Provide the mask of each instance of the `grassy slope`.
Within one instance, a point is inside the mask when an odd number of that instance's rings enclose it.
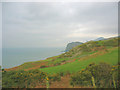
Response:
[[[89,64],[95,62],[93,63],[97,63],[96,64],[100,62],[106,62],[112,65],[114,65],[118,63],[118,50],[117,45],[118,45],[116,41],[118,40],[116,39],[111,39],[111,40],[95,41],[97,42],[92,41],[85,43],[81,45],[75,47],[68,52],[65,53],[60,55],[48,58],[46,60],[42,60],[33,62],[27,62],[21,65],[9,70],[23,70],[27,71],[28,70],[37,69],[41,70],[50,74],[62,72],[65,72],[65,74],[68,70],[71,74],[72,73],[82,70],[80,69],[85,69]],[[69,86],[71,89],[70,82],[70,76],[69,73],[67,77],[65,76],[61,77],[61,81],[57,81],[50,85],[50,87],[55,88],[55,87],[59,88],[64,87],[68,88]],[[5,86],[8,84],[9,78],[6,78],[5,83],[6,81]],[[42,68],[40,69],[41,66],[48,66],[50,67]],[[38,84],[37,88],[41,88],[40,84],[39,86]],[[64,63],[65,61],[65,64],[61,64],[62,63]],[[30,80],[29,78],[30,82],[31,82],[31,77]],[[10,77],[8,76],[6,75],[6,77]],[[10,79],[13,81],[15,80]],[[57,63],[57,66],[54,65],[56,65]],[[106,49],[107,47],[107,51]],[[59,62],[60,64],[58,64]],[[13,73],[12,75],[14,75]]]
[[[118,43],[118,39],[117,38],[113,38],[111,39],[104,40],[98,41],[90,41],[85,43],[81,45],[79,45],[75,47],[68,52],[64,53],[60,55],[48,58],[45,60],[36,61],[32,62],[27,62],[19,66],[11,68],[12,69],[7,69],[10,70],[24,70],[39,69],[49,73],[53,73],[60,72],[69,71],[71,72],[78,71],[83,68],[84,68],[89,64],[93,62],[97,62],[96,63],[103,61],[113,64],[111,63],[115,64],[116,63],[118,59],[117,60],[118,54],[117,49],[116,49],[111,52],[107,52],[106,54],[102,54],[101,56],[102,51],[100,50],[105,50],[105,48],[110,49],[117,47]],[[44,68],[40,69],[41,66],[47,66],[47,68]],[[96,53],[97,55],[93,57],[92,56],[90,57],[89,55],[94,55]],[[78,60],[81,60],[81,58],[84,58],[85,56],[85,60],[81,61]],[[100,53],[97,53],[98,52]]]
[[[40,69],[41,70],[48,73],[52,74],[53,73],[64,72],[68,71],[72,73],[72,72],[81,71],[79,70],[83,69],[91,63],[93,62],[96,63],[102,62],[106,62],[113,65],[118,63],[118,48],[114,48],[113,50],[109,50],[109,52],[102,55],[99,55],[91,58],[89,57],[85,59],[87,60],[83,60],[81,61],[77,60],[71,63],[69,63],[62,65],[51,67]]]

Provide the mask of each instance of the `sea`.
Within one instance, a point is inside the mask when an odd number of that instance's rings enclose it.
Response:
[[[56,56],[62,54],[65,49],[64,47],[57,47],[55,48],[3,48],[2,51],[2,68],[11,68],[22,64],[26,62],[36,61],[40,60],[44,60],[49,57]]]

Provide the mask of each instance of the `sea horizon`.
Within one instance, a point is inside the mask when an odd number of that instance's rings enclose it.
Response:
[[[62,51],[66,50],[65,49],[64,47],[37,47],[33,48],[2,48],[2,68],[7,68],[5,69],[15,67],[25,63],[26,62],[30,62],[34,61],[45,60],[47,58],[59,55],[63,53]]]

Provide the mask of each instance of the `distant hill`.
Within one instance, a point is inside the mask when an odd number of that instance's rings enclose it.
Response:
[[[66,52],[72,49],[72,48],[81,44],[84,44],[81,42],[71,42],[73,43],[68,43],[65,51]]]
[[[65,52],[67,52],[72,49],[72,48],[77,46],[83,44],[82,42],[70,42],[72,43],[68,43],[66,47]],[[94,40],[92,41],[94,41],[107,40],[103,37],[100,37]]]
[[[100,37],[94,40],[93,41],[105,40],[105,38],[104,37]]]

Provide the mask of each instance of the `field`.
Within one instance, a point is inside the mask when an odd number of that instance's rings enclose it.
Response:
[[[99,55],[105,52],[103,51],[98,53],[97,51],[98,56],[97,54],[97,56],[94,55],[95,53],[88,55],[90,56],[88,56],[84,58],[86,59],[82,60],[84,57],[80,58],[81,59],[76,59],[74,62],[65,64],[63,65],[61,65],[53,67],[45,68],[39,70],[41,70],[45,72],[53,74],[54,73],[63,72],[67,72],[67,71],[71,73],[72,73],[82,70],[80,69],[85,69],[87,65],[88,66],[90,63],[94,63],[93,62],[97,64],[101,62],[106,62],[112,65],[114,65],[118,63],[118,48],[114,48],[113,50],[109,50],[109,52],[102,55]]]

